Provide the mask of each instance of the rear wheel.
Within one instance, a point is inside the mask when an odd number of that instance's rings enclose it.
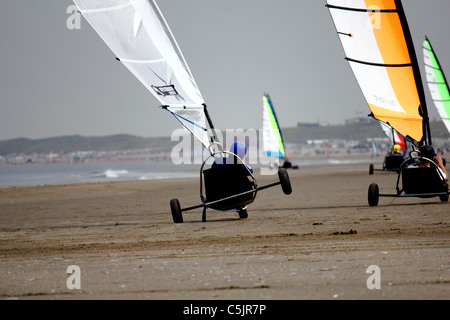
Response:
[[[288,195],[292,193],[292,189],[288,173],[287,173],[286,169],[282,168],[281,167],[278,171],[278,175],[281,185],[283,192],[287,195]]]
[[[370,164],[369,169],[369,175],[372,175],[374,172],[374,165],[372,164]]]
[[[245,219],[248,218],[248,213],[246,209],[240,209],[239,211],[238,209],[238,214],[241,219]]]
[[[378,205],[379,197],[379,188],[377,184],[376,183],[372,183],[369,187],[368,192],[368,202],[370,206],[376,206]]]
[[[183,220],[181,208],[178,199],[172,199],[170,202],[171,211],[174,223],[183,223]]]

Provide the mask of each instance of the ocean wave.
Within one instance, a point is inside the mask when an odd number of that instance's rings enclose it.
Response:
[[[117,178],[125,176],[129,174],[128,170],[117,170],[109,169],[105,171],[97,175],[107,178]]]

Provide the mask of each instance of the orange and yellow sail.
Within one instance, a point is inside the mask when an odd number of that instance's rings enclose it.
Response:
[[[328,0],[326,5],[329,9],[346,56],[374,118],[388,124],[402,134],[420,143],[427,135],[426,128],[428,124],[424,125],[427,121],[425,101],[417,61],[402,6],[400,0]]]

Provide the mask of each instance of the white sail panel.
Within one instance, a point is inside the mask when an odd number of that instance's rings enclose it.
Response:
[[[172,110],[176,114],[178,110],[183,110],[183,117],[197,126],[203,128],[207,127],[205,115],[200,112],[204,101],[197,85],[169,27],[154,0],[74,0],[80,11],[117,57],[143,84],[164,106],[168,106],[167,110]],[[205,130],[194,130],[193,134],[207,147],[211,143]],[[190,128],[185,128],[192,132]]]
[[[405,114],[406,112],[402,107],[390,83],[389,76],[385,68],[374,68],[364,64],[356,63],[350,61],[349,63],[356,78],[359,79],[359,83],[363,94],[366,98],[367,103],[382,108],[386,110]]]
[[[356,12],[339,9],[332,9],[332,17],[335,24],[339,26],[338,35],[343,47],[346,56],[356,60],[382,64],[384,62],[377,44],[375,36],[370,25],[371,21],[367,12]]]
[[[174,115],[177,120],[183,125],[185,129],[199,139],[206,148],[211,144],[211,142],[208,137],[205,118],[204,110],[203,106],[199,107],[194,107],[189,108],[179,107],[166,107],[168,111]],[[204,141],[200,140],[200,138],[204,138]]]

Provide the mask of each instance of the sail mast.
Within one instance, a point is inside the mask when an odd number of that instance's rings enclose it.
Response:
[[[401,0],[395,0],[395,2],[398,12],[399,17],[402,25],[405,38],[409,51],[412,66],[418,93],[420,101],[419,112],[422,116],[424,120],[423,125],[424,136],[421,143],[428,143],[430,146],[432,143],[431,133],[430,129],[429,118],[424,91],[420,70],[412,38],[406,17]]]
[[[208,124],[211,130],[211,135],[210,140],[211,138],[211,143],[217,142],[216,141],[215,128],[212,122],[212,120],[210,116],[208,111],[207,106],[204,102],[203,104],[204,108],[204,113],[206,117]]]

